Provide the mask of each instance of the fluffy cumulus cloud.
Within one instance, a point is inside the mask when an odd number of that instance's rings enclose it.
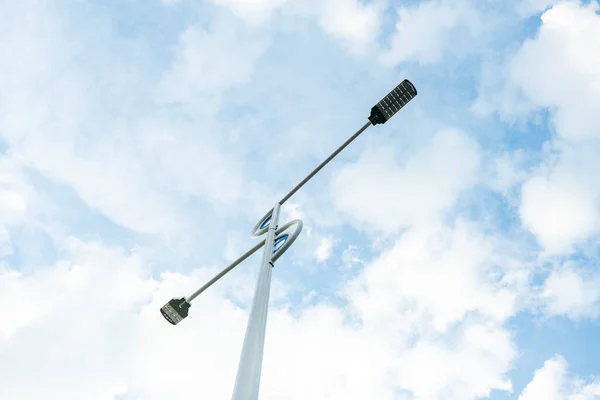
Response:
[[[488,396],[492,390],[512,391],[511,381],[505,376],[510,369],[516,353],[511,334],[502,324],[517,311],[517,299],[520,285],[518,277],[523,267],[506,258],[507,251],[498,241],[487,238],[471,226],[459,221],[454,228],[438,226],[409,230],[391,249],[365,268],[343,291],[349,302],[351,312],[365,332],[375,333],[396,357],[387,373],[398,388],[412,392],[417,399],[458,398],[478,398]]]
[[[138,53],[140,44],[134,40],[120,47],[112,48],[114,36],[105,30],[97,37],[65,15],[61,15],[49,2],[45,7],[28,9],[26,24],[7,23],[3,32],[4,54],[0,67],[1,137],[13,151],[54,182],[69,186],[91,207],[98,210],[117,223],[138,232],[157,234],[175,234],[190,227],[189,218],[183,211],[190,197],[197,197],[214,204],[231,205],[250,192],[235,153],[223,151],[228,138],[212,134],[219,127],[214,123],[207,123],[204,116],[219,111],[219,97],[223,90],[246,81],[252,73],[254,64],[267,45],[259,37],[243,42],[244,35],[231,24],[216,22],[206,31],[193,25],[183,30],[174,48],[174,59],[155,74],[144,74],[146,57]],[[19,13],[27,4],[3,5],[4,15]],[[177,118],[168,117],[165,108],[186,107]],[[94,60],[87,70],[77,59]],[[225,176],[230,184],[221,185]],[[73,34],[78,29],[82,29],[81,35]],[[86,40],[95,45],[85,46]]]
[[[43,196],[33,182],[29,173],[29,164],[27,160],[11,151],[0,156],[0,265],[5,257],[21,257],[25,262],[29,258],[37,258],[40,251],[40,243],[39,238],[47,228],[40,220],[45,219],[48,214],[56,211],[43,198]]]
[[[561,1],[554,5],[541,15],[541,25],[534,38],[525,40],[516,53],[512,55],[505,65],[498,65],[490,70],[485,85],[493,86],[495,90],[489,91],[490,87],[482,89],[484,96],[478,104],[480,111],[494,109],[499,110],[504,116],[513,117],[523,113],[529,113],[538,108],[546,108],[551,112],[557,135],[571,141],[576,141],[598,137],[598,121],[593,117],[599,103],[598,86],[599,76],[597,66],[599,62],[597,36],[599,32],[599,17],[597,13],[598,6],[595,1],[585,5],[577,1]]]
[[[121,249],[69,238],[62,245],[65,257],[52,266],[41,268],[32,274],[24,274],[3,266],[0,279],[3,326],[0,332],[0,345],[2,380],[0,394],[3,398],[20,399],[35,399],[53,393],[65,399],[109,399],[119,395],[155,399],[184,396],[191,388],[179,384],[183,380],[199,386],[195,389],[214,393],[216,399],[227,397],[230,378],[223,374],[224,381],[213,378],[203,381],[197,379],[203,368],[207,370],[218,366],[230,372],[235,365],[236,350],[225,344],[225,340],[215,341],[215,331],[203,329],[200,319],[175,332],[158,313],[159,305],[175,291],[189,290],[200,281],[165,272],[158,280],[152,279],[145,260],[136,250],[126,252]],[[232,340],[243,328],[243,317],[226,301],[209,294],[197,309],[213,309],[215,320],[206,320],[223,327],[220,337],[229,336]],[[185,356],[190,351],[203,355],[199,364]]]
[[[35,216],[37,205],[35,203],[35,190],[27,178],[24,169],[25,161],[14,155],[8,155],[0,156],[0,226],[5,230],[9,227],[20,224],[29,217]]]
[[[380,23],[380,9],[373,3],[365,3],[354,0],[327,0],[320,2],[319,17],[318,17],[323,30],[328,33],[344,42],[353,53],[364,53],[369,45],[373,43],[378,36]]]
[[[520,213],[524,225],[536,235],[541,245],[550,253],[570,253],[588,239],[597,235],[600,221],[600,185],[596,175],[599,166],[596,155],[600,148],[600,127],[596,113],[600,106],[600,45],[596,39],[600,34],[600,17],[597,12],[599,7],[595,2],[585,5],[572,1],[558,3],[542,14],[540,29],[534,38],[526,40],[506,64],[500,75],[507,81],[501,90],[476,106],[481,110],[485,101],[490,101],[501,114],[508,116],[528,116],[540,110],[547,110],[550,116],[551,130],[555,133],[546,147],[545,161],[531,177],[523,183]]]
[[[438,132],[431,141],[399,166],[392,148],[379,148],[365,153],[355,164],[343,168],[334,179],[332,190],[337,207],[359,222],[367,229],[384,231],[390,233],[415,223],[437,219],[454,204],[461,192],[477,183],[480,158],[479,145],[463,132],[452,130]]]
[[[32,165],[58,181],[73,185],[81,196],[125,225],[144,231],[153,231],[172,228],[177,220],[167,208],[165,196],[152,190],[146,185],[135,162],[123,156],[123,148],[107,141],[105,136],[92,134],[81,138],[81,131],[103,130],[101,126],[94,127],[87,122],[93,113],[93,89],[72,61],[75,56],[72,52],[75,45],[66,31],[66,27],[52,16],[53,11],[49,3],[46,7],[35,7],[27,12],[28,18],[25,24],[8,23],[3,33],[3,52],[0,83],[2,93],[0,102],[3,112],[0,121],[2,137],[13,149],[27,159]],[[5,15],[13,15],[28,6],[4,5]],[[122,206],[131,202],[136,203],[138,212],[123,212]],[[106,165],[97,161],[111,154],[112,162]],[[165,211],[147,219],[142,215],[152,215],[152,209]],[[89,150],[86,155],[79,150],[83,147]],[[136,202],[141,197],[146,201]]]
[[[541,296],[545,301],[547,314],[552,315],[566,315],[574,318],[585,317],[596,317],[600,312],[600,274],[579,268],[569,263],[562,267],[553,271],[544,283]]]
[[[516,299],[520,280],[516,279],[522,267],[508,259],[509,250],[493,240],[487,238],[467,223],[458,221],[453,229],[441,226],[429,226],[425,228],[411,230],[404,234],[391,250],[384,254],[352,282],[348,290],[353,308],[363,319],[376,325],[380,331],[393,332],[397,329],[410,333],[424,322],[420,320],[412,320],[411,316],[426,315],[429,326],[437,332],[445,331],[471,313],[496,322],[503,322],[516,312]],[[405,310],[404,316],[407,320],[396,326],[393,316],[399,310]]]
[[[290,0],[210,0],[217,5],[227,7],[239,17],[253,25],[261,25],[269,21],[277,10],[286,4]]]
[[[518,398],[520,400],[534,400],[538,399],[559,400],[594,400],[600,398],[600,381],[596,379],[589,383],[568,374],[568,364],[562,356],[556,355],[546,361],[542,367],[536,371],[532,379],[525,388]]]
[[[335,244],[335,240],[329,236],[320,239],[318,246],[315,251],[315,255],[318,262],[323,262],[330,258],[332,254],[333,248]]]
[[[600,186],[596,178],[596,172],[600,165],[595,154],[599,148],[600,143],[593,143],[584,145],[560,146],[558,152],[559,161],[552,161],[553,165],[544,165],[529,179],[522,186],[520,213],[524,225],[532,231],[546,250],[552,253],[560,253],[573,251],[575,245],[598,233],[600,225]]]
[[[547,250],[551,252],[568,252],[589,238],[597,235],[600,218],[600,185],[596,177],[598,162],[595,155],[600,148],[600,126],[595,114],[600,104],[600,75],[594,65],[600,65],[598,42],[592,38],[600,34],[600,19],[593,6],[583,7],[573,3],[564,3],[557,6],[543,15],[543,25],[537,39],[524,45],[514,62],[516,79],[530,99],[538,105],[550,108],[558,137],[556,146],[558,161],[524,183],[521,207],[523,223],[533,231]],[[550,63],[554,67],[539,69],[534,66],[544,64],[543,58],[562,61]]]
[[[461,336],[452,346],[442,344],[434,340],[425,340],[420,342],[412,349],[403,354],[398,361],[399,365],[396,376],[402,386],[411,390],[417,399],[462,398],[484,398],[489,396],[494,389],[508,392],[512,391],[512,385],[505,375],[510,366],[515,353],[510,334],[503,330],[493,326],[476,324],[472,326],[467,326]]]
[[[390,47],[381,57],[382,62],[387,65],[395,65],[407,61],[416,61],[422,63],[432,63],[440,60],[446,52],[454,53],[461,50],[461,45],[468,42],[458,40],[460,36],[466,34],[470,36],[476,35],[482,28],[481,16],[475,10],[470,2],[461,0],[452,2],[446,1],[432,1],[420,2],[413,5],[397,7],[398,19],[395,32],[390,39]]]
[[[365,2],[354,0],[313,0],[298,2],[286,0],[211,0],[212,3],[227,9],[250,26],[263,27],[268,23],[276,20],[275,15],[280,19],[277,23],[294,25],[301,21],[316,22],[326,35],[330,36],[335,40],[339,41],[354,55],[364,54],[370,45],[374,45],[380,31],[382,7],[374,2]]]
[[[190,317],[175,328],[164,321],[157,310],[166,299],[191,291],[215,272],[215,268],[203,268],[188,276],[166,272],[154,279],[145,265],[150,261],[139,250],[125,251],[121,248],[69,238],[60,243],[65,258],[28,276],[4,266],[0,274],[3,325],[0,340],[2,383],[0,393],[3,398],[36,399],[49,392],[60,394],[61,398],[137,398],[160,399],[197,393],[209,394],[213,398],[226,398],[230,395],[247,315],[224,296],[236,282],[232,279],[204,293],[201,301],[194,302]],[[514,352],[509,333],[492,323],[470,322],[457,333],[458,347],[440,337],[423,338],[416,345],[404,340],[389,340],[366,316],[362,325],[348,324],[346,313],[338,307],[321,303],[303,309],[299,315],[292,315],[286,306],[271,308],[261,398],[270,399],[339,398],[360,399],[366,396],[394,399],[397,390],[410,390],[417,398],[434,399],[445,393],[452,393],[453,398],[475,398],[495,389],[510,389],[505,376]],[[402,314],[390,313],[388,323],[400,326],[404,321]],[[453,366],[458,364],[464,366],[459,371]],[[476,386],[468,383],[476,377]],[[384,292],[382,297],[394,301]],[[33,379],[37,385],[27,385]]]
[[[164,93],[164,102],[184,102],[188,103],[198,101],[198,97],[202,96],[207,104],[214,103],[215,96],[220,90],[246,82],[251,78],[256,62],[265,51],[268,45],[266,41],[258,37],[249,38],[243,34],[243,30],[226,20],[217,20],[210,31],[194,26],[186,28],[181,34],[176,49],[175,59],[171,68],[165,75],[160,83],[161,89]]]
[[[523,0],[515,2],[516,9],[521,16],[529,16],[546,10],[555,4],[559,2],[558,0]]]
[[[600,44],[596,39],[600,33],[600,16],[596,12],[600,7],[595,1],[584,7],[577,2],[571,1],[557,4],[541,16],[542,25],[535,38],[525,42],[509,64],[511,79],[535,106],[549,108],[552,112],[552,118],[559,136],[571,142],[600,137],[600,123],[595,116],[596,111],[600,106],[600,74],[597,67],[600,63]]]

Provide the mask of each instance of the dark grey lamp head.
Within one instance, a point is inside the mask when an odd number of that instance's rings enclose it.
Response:
[[[188,316],[188,311],[191,305],[185,298],[174,298],[162,307],[160,310],[164,318],[172,324],[175,325],[181,321]]]
[[[373,125],[385,123],[411,100],[417,95],[417,91],[413,84],[409,80],[404,80],[394,89],[371,109],[371,113],[369,119]]]

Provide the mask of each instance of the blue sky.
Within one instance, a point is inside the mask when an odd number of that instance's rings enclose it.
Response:
[[[585,400],[600,399],[600,352],[595,344],[600,334],[600,273],[599,269],[600,191],[598,151],[600,147],[600,5],[596,2],[537,0],[509,1],[273,0],[27,1],[0,2],[0,278],[0,399],[113,399],[230,398],[260,257],[255,255],[194,301],[188,319],[174,328],[157,311],[169,299],[189,294],[255,243],[248,235],[256,220],[345,139],[366,122],[370,107],[405,78],[418,88],[419,95],[390,122],[369,129],[284,206],[282,220],[302,218],[305,230],[274,269],[260,399],[452,399]]]

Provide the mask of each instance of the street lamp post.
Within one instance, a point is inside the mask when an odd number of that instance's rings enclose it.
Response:
[[[176,298],[171,300],[160,309],[161,313],[171,324],[176,325],[188,316],[188,311],[191,306],[191,301],[260,248],[265,245],[258,277],[239,363],[232,400],[256,400],[258,396],[260,380],[272,270],[275,262],[293,243],[302,229],[302,221],[298,220],[291,221],[280,228],[278,227],[280,207],[327,164],[371,125],[382,124],[386,122],[418,94],[411,81],[404,80],[386,96],[372,108],[367,123],[363,126],[299,183],[286,195],[257,223],[252,232],[253,238],[266,234],[266,238],[245,253],[190,296],[186,298]]]

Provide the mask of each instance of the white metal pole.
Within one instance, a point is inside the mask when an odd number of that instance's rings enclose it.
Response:
[[[278,202],[274,207],[267,235],[257,283],[251,308],[235,383],[232,400],[257,400],[258,398],[266,327],[272,270],[272,261],[275,233],[278,224],[280,205]]]

